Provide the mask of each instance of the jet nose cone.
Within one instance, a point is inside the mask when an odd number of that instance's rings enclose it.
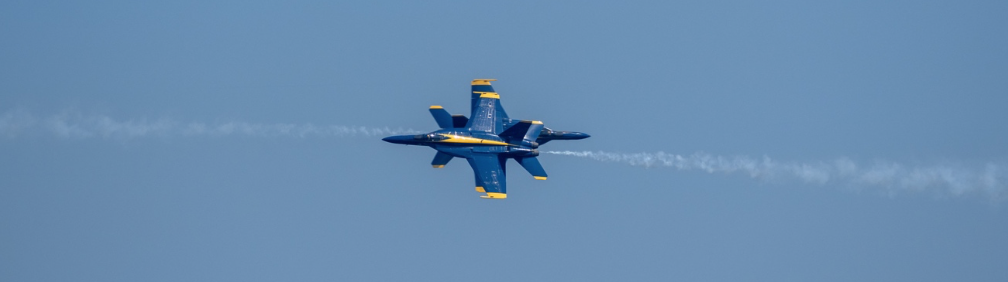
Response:
[[[395,144],[408,144],[410,143],[408,142],[412,140],[412,136],[390,136],[382,139],[383,141]]]

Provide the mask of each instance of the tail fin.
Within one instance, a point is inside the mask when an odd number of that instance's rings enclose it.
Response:
[[[538,136],[541,134],[544,124],[540,121],[532,121],[530,126],[525,135],[523,139],[523,143],[527,143],[530,144],[537,140]]]
[[[432,105],[429,110],[436,121],[439,127],[443,129],[447,129],[454,128],[453,118],[442,106],[438,105]]]
[[[499,136],[507,142],[513,144],[520,144],[525,146],[529,146],[534,148],[539,146],[535,142],[541,132],[544,124],[540,121],[523,120],[504,131]]]
[[[435,156],[431,163],[432,167],[437,168],[443,168],[453,157],[454,156],[438,151]]]
[[[533,175],[536,180],[547,180],[547,175],[544,169],[539,162],[536,157],[527,157],[525,158],[517,158],[518,163],[524,168],[532,175]]]

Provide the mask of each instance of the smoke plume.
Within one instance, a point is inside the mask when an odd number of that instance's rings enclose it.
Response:
[[[971,194],[984,195],[996,200],[1005,199],[1008,189],[1008,165],[992,163],[970,166],[955,164],[939,164],[927,166],[914,166],[884,161],[876,161],[865,164],[843,157],[831,161],[809,162],[778,161],[768,157],[756,158],[745,156],[719,156],[700,152],[687,155],[664,153],[618,153],[598,151],[542,151],[546,154],[581,157],[604,162],[613,162],[645,167],[669,167],[679,170],[726,174],[738,174],[765,181],[782,181],[793,180],[818,185],[839,184],[858,189],[870,187],[881,188],[881,192],[892,195],[902,192],[932,192],[936,194],[957,196]],[[421,133],[412,129],[358,126],[281,123],[257,123],[230,121],[209,123],[192,121],[184,122],[170,118],[142,119],[116,119],[103,115],[59,114],[39,118],[24,110],[12,110],[0,115],[0,137],[10,138],[27,135],[48,135],[64,138],[96,138],[120,140],[149,137],[216,136],[248,136],[301,138],[318,137],[372,137]]]
[[[856,188],[874,187],[883,189],[882,192],[891,195],[903,192],[933,192],[939,195],[950,195],[957,196],[971,194],[985,195],[994,200],[1003,199],[1008,181],[1008,170],[1006,166],[990,163],[972,167],[948,164],[940,164],[928,166],[910,166],[892,162],[876,161],[866,165],[860,164],[848,158],[843,157],[830,161],[809,163],[778,161],[765,156],[761,158],[742,156],[725,157],[700,152],[689,155],[683,155],[660,152],[654,153],[617,153],[598,151],[544,151],[543,154],[548,154],[580,157],[605,162],[613,162],[645,167],[668,167],[686,171],[696,170],[709,173],[738,174],[765,181],[794,180],[812,184],[841,184]]]
[[[168,118],[119,120],[103,115],[62,114],[39,118],[23,110],[12,110],[0,116],[0,136],[13,137],[22,135],[47,134],[65,138],[86,138],[127,139],[147,137],[204,136],[268,136],[301,138],[314,137],[374,137],[390,135],[415,134],[420,131],[399,128],[333,125],[318,125],[310,123],[295,124],[291,123],[255,123],[232,121],[210,123],[200,122],[183,122]]]

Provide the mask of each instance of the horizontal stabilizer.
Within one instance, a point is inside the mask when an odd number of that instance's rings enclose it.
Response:
[[[527,157],[525,158],[516,158],[520,165],[528,171],[532,175],[533,175],[536,180],[547,180],[547,175],[544,169],[541,165],[536,157]]]

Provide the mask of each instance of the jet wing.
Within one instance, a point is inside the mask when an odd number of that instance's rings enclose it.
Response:
[[[467,159],[474,172],[476,187],[476,191],[487,193],[483,198],[502,199],[506,198],[506,168],[505,164],[506,158],[500,158],[497,154],[481,153],[475,153],[473,156]]]
[[[491,92],[482,92],[477,100],[477,106],[468,121],[467,127],[473,132],[481,132],[490,133],[496,135],[503,131],[503,122],[498,112],[499,95]]]
[[[497,93],[491,85],[491,81],[496,81],[496,79],[473,79],[471,85],[472,96],[471,103],[471,110],[470,115],[475,114],[477,110],[480,98],[482,98],[484,93],[491,93],[495,94]],[[500,103],[498,102],[496,106],[496,111],[499,117],[505,120],[510,119],[506,113]]]

